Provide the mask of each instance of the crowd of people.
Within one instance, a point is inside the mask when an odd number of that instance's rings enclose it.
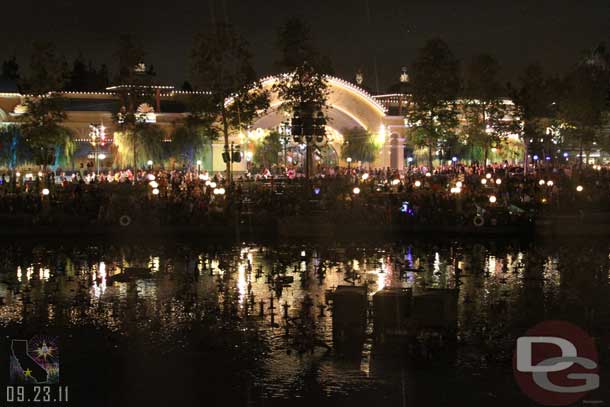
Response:
[[[252,173],[234,174],[233,182],[228,183],[222,171],[214,174],[187,168],[176,170],[155,169],[104,171],[99,173],[52,171],[22,174],[16,171],[0,173],[0,216],[5,224],[69,224],[73,222],[84,222],[88,224],[128,226],[133,223],[169,225],[199,225],[215,223],[220,225],[247,217],[249,221],[262,224],[285,217],[317,215],[335,224],[355,223],[394,224],[435,224],[479,226],[488,225],[509,225],[532,220],[542,213],[580,213],[588,211],[610,211],[610,169],[602,166],[547,166],[531,167],[525,174],[522,167],[505,163],[483,166],[456,163],[432,169],[421,166],[410,166],[402,170],[334,167],[320,168],[314,177],[307,180],[299,173],[279,167]]]

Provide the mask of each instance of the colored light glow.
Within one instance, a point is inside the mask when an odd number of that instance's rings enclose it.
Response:
[[[485,177],[488,179],[491,179],[492,177],[491,173],[487,173]]]
[[[482,180],[481,178],[481,183],[482,185],[486,185],[487,181],[487,179],[483,178]]]
[[[544,179],[540,179],[542,180],[539,180],[539,185],[541,185],[541,186],[545,184],[545,180]]]
[[[364,173],[362,176],[362,177],[363,180],[367,180],[369,178],[369,174],[368,173]]]
[[[459,182],[456,182],[456,187],[458,188],[462,188],[463,184],[461,181],[457,181]]]
[[[502,180],[499,178],[495,180],[495,182],[497,185],[501,185],[502,184]]]
[[[42,190],[42,194],[45,196],[49,195],[50,192],[49,189],[45,188]]]
[[[353,189],[353,193],[357,195],[361,192],[360,188],[358,187],[354,187]]]
[[[421,185],[421,181],[417,180],[416,182],[415,180],[414,186],[416,187],[420,187]]]
[[[154,195],[158,195],[160,191],[158,190],[160,189],[155,188],[152,190],[152,194]]]
[[[576,188],[576,189],[578,192],[582,192],[584,188],[582,187],[584,186],[578,185]]]
[[[551,180],[550,180],[546,182],[547,186],[552,187],[554,184],[555,183]]]
[[[492,194],[489,198],[489,202],[491,203],[495,203],[497,200],[497,198],[493,195]]]

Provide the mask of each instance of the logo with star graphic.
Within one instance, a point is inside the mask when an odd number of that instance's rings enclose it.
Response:
[[[10,379],[12,384],[22,384],[26,383],[37,384],[54,384],[59,382],[59,352],[58,341],[56,337],[36,336],[28,340],[16,339],[11,340],[10,359]]]

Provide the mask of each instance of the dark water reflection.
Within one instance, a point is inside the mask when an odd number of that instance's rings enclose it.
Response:
[[[402,243],[354,244],[242,244],[217,246],[190,242],[122,242],[4,243],[0,267],[0,325],[3,339],[31,337],[36,334],[58,335],[61,348],[61,381],[72,386],[76,405],[166,405],[180,402],[184,405],[281,405],[289,399],[293,403],[434,405],[529,404],[513,382],[510,362],[515,338],[543,319],[565,319],[578,324],[596,338],[603,366],[608,366],[608,340],[610,336],[610,241],[545,243],[413,240]],[[416,363],[405,355],[379,356],[371,339],[367,339],[358,355],[347,359],[333,352],[331,312],[326,301],[326,291],[341,284],[367,285],[369,297],[384,287],[412,287],[414,294],[429,287],[458,288],[458,348],[453,358],[434,353]],[[150,267],[151,276],[123,281],[114,277],[126,267]],[[277,276],[292,276],[295,281],[280,284]],[[307,350],[303,348],[303,336],[311,335]],[[401,273],[406,267],[420,271]]]

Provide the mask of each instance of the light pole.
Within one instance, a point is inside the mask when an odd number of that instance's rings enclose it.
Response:
[[[306,144],[305,174],[307,179],[311,177],[313,170],[313,145],[321,146],[326,140],[326,132],[325,127],[326,123],[326,119],[322,111],[318,110],[317,114],[313,116],[316,109],[312,104],[302,104],[299,110],[296,111],[291,121],[291,133],[295,142],[300,144],[304,140]]]
[[[237,162],[241,162],[241,154],[239,145],[236,146],[233,142],[230,146],[225,146],[225,150],[222,154],[223,160],[225,163],[229,165],[230,171],[229,171],[232,175],[232,163]],[[228,180],[229,184],[231,181],[229,178]]]
[[[105,142],[105,127],[102,122],[102,124],[97,124],[91,123],[89,135],[91,139],[91,143],[94,148],[94,162],[96,170],[96,174],[99,174],[99,162],[100,156],[99,147],[100,145],[104,146]]]

